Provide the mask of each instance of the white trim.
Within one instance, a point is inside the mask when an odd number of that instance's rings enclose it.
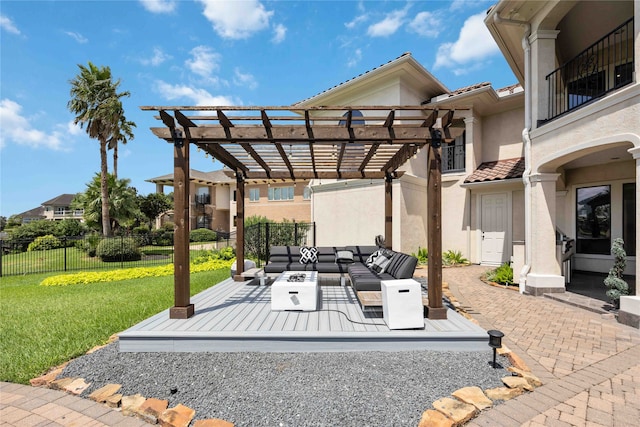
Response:
[[[591,117],[599,117],[602,111],[632,99],[640,95],[640,85],[636,83],[624,87],[609,95],[590,104],[584,106],[572,112],[568,113],[564,116],[556,118],[536,128],[531,131],[531,138],[533,139],[541,137],[549,133],[554,133],[565,128],[575,122]]]
[[[501,187],[516,184],[520,184],[524,185],[522,178],[511,178],[513,179],[508,179],[489,181],[462,183],[459,187],[473,189],[471,190],[485,189],[489,190],[490,188],[485,187]]]

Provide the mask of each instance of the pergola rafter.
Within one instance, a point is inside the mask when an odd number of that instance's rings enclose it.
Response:
[[[176,241],[175,287],[176,305],[171,312],[171,317],[184,318],[193,315],[193,305],[189,303],[188,236],[188,215],[189,145],[194,144],[230,169],[230,173],[235,174],[238,188],[237,255],[237,280],[241,279],[244,263],[244,184],[246,180],[347,179],[385,179],[385,229],[387,245],[392,245],[391,225],[392,181],[404,173],[400,168],[423,147],[429,146],[429,271],[429,318],[446,318],[446,310],[442,306],[441,272],[432,276],[431,270],[441,270],[440,235],[440,143],[451,142],[463,132],[464,124],[454,117],[454,109],[442,110],[426,105],[416,106],[364,106],[299,108],[295,107],[149,106],[140,109],[159,112],[157,117],[164,126],[150,128],[157,137],[174,144],[174,176],[181,176],[180,191],[176,191],[176,235],[182,236],[180,244]]]

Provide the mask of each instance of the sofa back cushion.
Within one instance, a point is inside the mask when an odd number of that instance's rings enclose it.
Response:
[[[391,259],[389,263],[386,267],[384,271],[397,279],[405,279],[412,278],[416,268],[418,260],[414,257],[400,252],[395,252]]]
[[[354,257],[354,262],[359,263],[365,263],[366,261],[372,253],[376,252],[379,248],[374,245],[368,246],[360,245],[355,246],[347,246],[343,249],[353,252]]]
[[[300,246],[272,246],[270,250],[269,262],[274,262],[299,263],[300,257]]]

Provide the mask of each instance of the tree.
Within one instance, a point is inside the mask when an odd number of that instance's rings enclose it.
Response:
[[[121,98],[130,96],[129,91],[119,92],[120,80],[113,81],[110,68],[103,66],[99,67],[88,61],[88,66],[78,65],[81,72],[70,81],[71,87],[70,93],[71,98],[67,105],[68,109],[75,115],[74,123],[86,128],[86,132],[90,137],[98,140],[100,148],[101,174],[101,218],[103,234],[107,237],[111,235],[109,208],[107,153],[107,146],[110,141],[118,141],[125,137],[134,138],[130,128],[136,125],[132,122],[127,122],[125,118]]]
[[[129,141],[127,140],[135,138],[131,129],[136,126],[134,122],[128,121],[122,116],[117,128],[108,143],[108,148],[113,150],[113,173],[117,180],[118,145],[119,141],[125,144]]]
[[[5,226],[5,229],[9,230],[8,229],[20,226],[22,223],[22,218],[16,214],[14,214],[9,217]]]
[[[138,196],[138,202],[140,210],[149,222],[149,225],[152,230],[152,221],[160,215],[172,209],[173,205],[172,201],[169,196],[162,193],[151,193],[146,196]]]
[[[139,211],[137,200],[137,190],[129,185],[131,180],[127,179],[116,179],[113,174],[107,174],[108,200],[108,217],[110,221],[109,225],[110,229],[116,229],[120,227],[132,225],[136,218]],[[104,222],[100,221],[103,203],[101,190],[102,180],[100,173],[96,173],[92,181],[86,184],[87,187],[85,193],[80,193],[72,200],[72,208],[80,208],[84,209],[84,218],[87,225],[92,228],[99,228]]]
[[[7,218],[4,216],[0,216],[0,231],[4,230],[5,227],[7,223]]]

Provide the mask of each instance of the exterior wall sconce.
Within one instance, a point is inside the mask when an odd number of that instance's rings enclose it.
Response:
[[[501,331],[495,330],[490,330],[486,332],[488,332],[489,338],[489,345],[493,350],[493,367],[494,369],[498,367],[496,363],[496,353],[497,349],[503,347],[501,342],[504,335]]]

